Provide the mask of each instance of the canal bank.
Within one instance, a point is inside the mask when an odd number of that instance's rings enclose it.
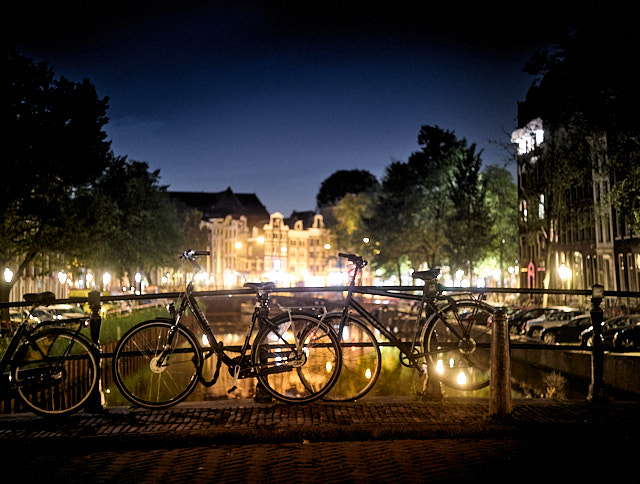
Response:
[[[587,383],[591,381],[592,371],[592,356],[590,351],[576,350],[564,350],[556,348],[554,349],[537,348],[533,349],[521,348],[512,348],[510,353],[513,364],[524,363],[539,368],[557,372],[570,377],[575,377]],[[640,353],[620,353],[604,352],[603,377],[605,385],[613,391],[617,391],[628,395],[640,399]]]

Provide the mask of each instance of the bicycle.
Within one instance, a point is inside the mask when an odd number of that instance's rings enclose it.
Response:
[[[256,303],[239,356],[232,357],[227,354],[222,343],[216,339],[212,327],[199,306],[194,293],[194,281],[201,268],[197,262],[198,257],[211,255],[208,251],[187,250],[179,257],[190,262],[194,270],[193,277],[180,297],[178,306],[173,302],[168,305],[170,318],[158,318],[140,323],[126,332],[115,347],[113,361],[114,380],[121,393],[135,405],[147,408],[166,408],[185,400],[193,391],[199,382],[208,387],[216,383],[223,362],[233,377],[233,390],[238,379],[256,377],[261,387],[279,401],[290,404],[308,403],[320,398],[335,384],[341,369],[341,354],[338,340],[331,328],[324,322],[308,315],[285,313],[269,318],[269,292],[275,290],[275,283],[269,282],[244,284],[256,292]],[[187,309],[194,316],[196,325],[206,339],[208,346],[202,347],[194,333],[183,321]],[[206,380],[202,373],[204,361],[213,355],[217,356],[216,370],[211,380]]]
[[[345,258],[355,265],[350,277],[343,311],[328,313],[324,320],[331,324],[340,338],[343,351],[343,365],[338,381],[324,399],[336,401],[351,401],[364,397],[373,387],[381,371],[381,355],[378,341],[369,327],[376,329],[389,343],[400,350],[400,361],[405,366],[414,368],[422,373],[431,367],[430,374],[449,387],[458,390],[476,390],[486,387],[489,383],[491,332],[491,319],[495,309],[469,293],[463,296],[468,299],[458,299],[444,294],[443,287],[436,282],[441,269],[414,272],[412,276],[425,282],[422,297],[410,297],[419,300],[412,341],[408,342],[400,339],[354,298],[355,282],[368,262],[358,255],[340,253],[338,257]],[[385,296],[402,297],[398,294],[386,292]]]
[[[89,317],[40,322],[30,317],[38,307],[49,305],[55,301],[55,295],[51,292],[24,294],[23,299],[31,304],[31,308],[17,327],[0,362],[0,371],[8,384],[3,387],[3,391],[16,391],[22,402],[37,415],[44,416],[65,415],[79,411],[87,402],[97,387],[100,376],[99,356],[97,347],[87,338],[81,334],[82,329],[89,325]],[[68,329],[76,324],[78,328]]]

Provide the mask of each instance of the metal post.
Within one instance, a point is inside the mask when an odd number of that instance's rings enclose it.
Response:
[[[101,309],[100,291],[91,291],[88,295],[88,303],[91,309],[90,326],[91,339],[95,346],[97,355],[99,358],[101,352],[100,349],[99,338],[101,326],[100,308]],[[93,393],[87,402],[86,410],[91,412],[98,413],[103,412],[103,402],[101,386],[101,378],[99,378],[98,383]],[[99,362],[100,369],[102,366],[102,360],[100,357]]]
[[[442,384],[439,378],[437,378],[436,373],[437,370],[433,364],[429,363],[426,370],[425,375],[425,379],[423,385],[422,399],[428,401],[442,401],[443,397]]]
[[[512,411],[511,380],[509,345],[509,336],[507,318],[504,308],[499,308],[494,315],[492,322],[492,333],[491,356],[490,369],[491,367],[489,414],[492,416],[503,416],[510,415]]]
[[[596,403],[608,401],[608,397],[603,377],[604,369],[604,351],[602,330],[603,312],[601,305],[604,295],[604,287],[598,284],[592,285],[592,296],[591,301],[592,303],[591,316],[593,332],[592,357],[591,359],[592,363],[591,382],[587,399],[592,402]]]

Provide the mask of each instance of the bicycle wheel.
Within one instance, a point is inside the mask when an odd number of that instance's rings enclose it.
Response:
[[[257,369],[257,377],[267,392],[277,399],[286,403],[308,403],[324,396],[335,383],[339,375],[341,366],[341,355],[340,348],[336,335],[327,324],[309,316],[297,314],[280,319],[267,326],[263,326],[256,336],[252,351],[252,360]]]
[[[429,317],[424,326],[421,339],[423,352],[427,353],[427,361],[436,372],[435,376],[446,385],[453,389],[474,391],[486,387],[489,383],[490,374],[491,320],[494,310],[491,306],[472,300],[464,300],[455,303],[440,310]]]
[[[175,327],[172,321],[159,319],[141,323],[130,330],[123,336],[116,346],[113,359],[113,371],[115,383],[123,395],[134,404],[147,408],[164,408],[172,406],[184,400],[193,390],[197,384],[203,360],[200,347],[196,339],[188,329],[182,326]]]
[[[38,349],[28,342],[24,342],[18,349],[12,363],[12,378],[16,382],[18,394],[23,402],[35,413],[42,416],[69,414],[78,411],[87,401],[98,384],[99,378],[99,358],[93,345],[87,340],[71,331],[59,328],[44,329],[34,335],[34,342]]]
[[[364,322],[354,317],[348,317],[343,328],[341,335],[338,335],[342,352],[342,367],[337,382],[323,398],[329,401],[353,401],[363,397],[372,389],[380,374],[382,363],[380,348],[374,335]],[[329,314],[323,320],[338,332],[342,314]]]

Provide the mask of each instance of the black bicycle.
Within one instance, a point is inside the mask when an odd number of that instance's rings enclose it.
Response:
[[[339,253],[340,257],[345,258],[353,264],[343,311],[326,314],[324,320],[332,326],[340,338],[343,356],[343,366],[338,382],[324,399],[339,401],[349,401],[361,398],[371,390],[380,374],[381,366],[380,345],[370,328],[375,329],[387,342],[400,350],[400,361],[405,366],[414,368],[422,373],[431,368],[431,374],[449,387],[460,390],[478,390],[488,385],[490,374],[491,325],[494,308],[470,293],[455,297],[444,294],[443,287],[437,283],[440,269],[413,272],[413,277],[425,281],[421,298],[411,297],[419,301],[412,340],[406,341],[399,338],[354,298],[355,284],[367,262],[360,255]],[[381,291],[381,295],[400,297],[397,293]]]
[[[35,413],[41,416],[65,415],[78,411],[86,404],[96,388],[100,378],[98,349],[81,331],[89,325],[89,317],[41,322],[31,317],[37,308],[52,304],[55,300],[55,296],[51,291],[37,294],[24,294],[23,299],[31,304],[31,308],[14,333],[0,362],[0,372],[5,380],[2,391],[16,391],[23,403]]]
[[[194,269],[193,278],[187,285],[178,305],[169,304],[169,318],[158,318],[138,324],[122,336],[114,350],[113,369],[116,384],[123,395],[135,405],[150,408],[165,408],[181,402],[191,394],[199,382],[208,387],[216,383],[223,362],[235,380],[256,377],[262,388],[275,398],[288,404],[307,403],[323,397],[335,383],[340,372],[342,359],[338,339],[330,326],[315,317],[287,312],[273,318],[269,317],[269,292],[276,288],[272,282],[245,284],[256,292],[256,304],[245,339],[238,356],[229,356],[222,343],[217,340],[211,326],[199,306],[194,293],[194,281],[200,269],[197,257],[210,255],[207,251],[187,250],[180,256],[191,263]],[[196,326],[206,338],[208,346],[203,347],[185,321],[187,309],[193,314]],[[217,356],[216,370],[212,378],[206,381],[202,373],[204,361],[213,355]]]

